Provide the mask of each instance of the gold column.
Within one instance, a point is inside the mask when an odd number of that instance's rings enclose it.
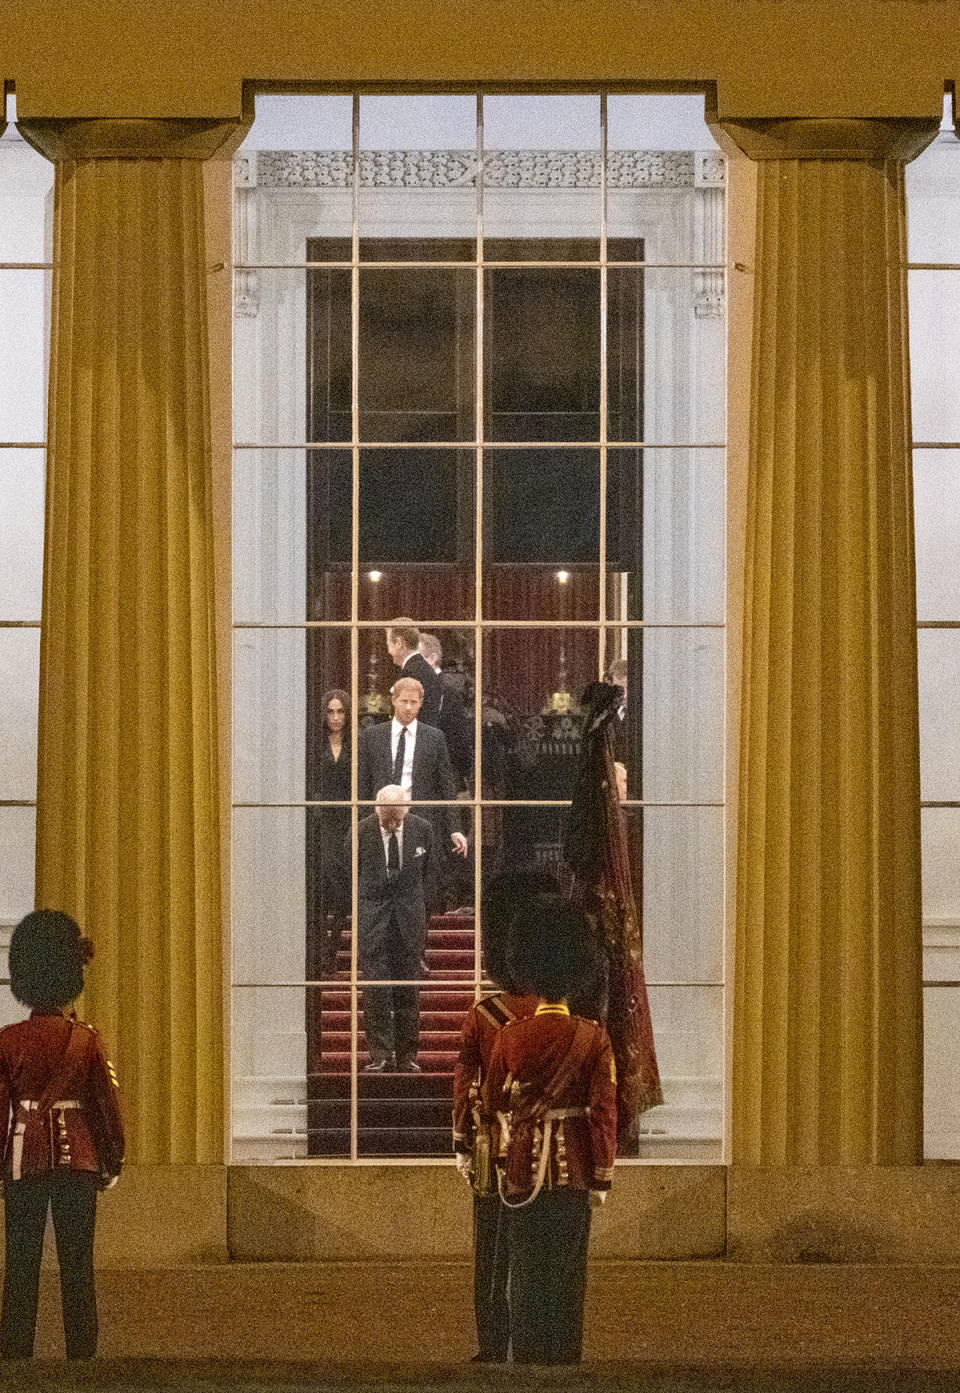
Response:
[[[736,958],[733,1035],[733,1161],[744,1166],[852,1166],[917,1163],[922,1157],[922,1023],[917,659],[906,296],[903,165],[935,137],[936,120],[722,121],[721,130],[759,164],[743,649]]]
[[[46,520],[40,676],[36,904],[66,909],[94,937],[96,948],[83,1010],[103,1031],[116,1057],[125,1095],[130,1158],[141,1163],[220,1163],[223,1158],[223,1021],[216,668],[202,160],[231,139],[237,123],[189,121],[27,121],[19,125],[27,140],[56,161]]]

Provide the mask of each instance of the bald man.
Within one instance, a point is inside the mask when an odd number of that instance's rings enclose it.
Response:
[[[361,979],[406,979],[407,985],[363,987],[364,1028],[369,1059],[366,1072],[421,1072],[416,1061],[419,1039],[419,979],[426,938],[428,889],[433,875],[433,831],[430,822],[408,811],[408,793],[399,784],[388,784],[377,790],[375,812],[361,820],[358,826],[358,954]]]

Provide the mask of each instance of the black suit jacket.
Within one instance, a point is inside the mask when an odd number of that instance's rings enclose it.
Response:
[[[398,673],[395,682],[401,676],[414,678],[420,682],[424,690],[423,702],[417,720],[436,726],[438,721],[442,698],[442,690],[439,676],[421,653],[415,652],[409,656]]]
[[[453,800],[456,796],[456,784],[451,766],[445,738],[440,730],[418,719],[412,773],[411,800],[415,802],[430,802],[436,800]],[[362,729],[358,743],[358,795],[361,800],[373,799],[380,788],[393,783],[392,724],[392,720]],[[460,821],[455,809],[438,807],[429,814],[439,837],[444,836],[446,845],[452,830],[459,830]]]
[[[440,704],[436,724],[445,737],[452,766],[462,785],[469,787],[473,761],[474,727],[465,710],[462,694],[447,677],[440,673]]]
[[[397,938],[408,948],[420,954],[425,939],[427,916],[426,906],[432,884],[434,836],[430,821],[409,812],[404,820],[402,866],[396,879],[391,882],[387,869],[380,824],[375,812],[358,823],[358,946],[363,963],[375,966],[379,955],[391,938]]]

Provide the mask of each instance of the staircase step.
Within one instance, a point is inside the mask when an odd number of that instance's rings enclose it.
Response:
[[[450,1098],[430,1099],[381,1099],[358,1099],[358,1120],[361,1128],[390,1127],[405,1129],[418,1127],[451,1128],[451,1102]],[[349,1099],[325,1099],[308,1104],[307,1117],[308,1129],[349,1128],[351,1107]]]
[[[430,1053],[452,1051],[455,1059],[459,1049],[459,1032],[450,1030],[430,1031],[420,1031],[420,1052]],[[349,1054],[351,1043],[350,1031],[334,1031],[323,1034],[321,1043],[324,1055],[328,1053],[336,1054],[343,1052]],[[364,1043],[361,1036],[361,1046]]]
[[[475,940],[474,930],[471,926],[469,929],[430,929],[427,938],[427,946],[428,952],[432,949],[450,949],[467,950],[473,953]]]
[[[459,1038],[465,1011],[460,1010],[428,1011],[420,1010],[420,1032],[441,1031]],[[323,1040],[327,1039],[328,1033],[345,1032],[349,1034],[351,1026],[351,1016],[349,1010],[331,1011],[324,1009],[320,1016],[320,1024]],[[362,1034],[364,1026],[364,1014],[362,1008],[358,1013],[358,1028]]]
[[[367,1099],[395,1099],[405,1098],[432,1101],[442,1098],[449,1104],[452,1094],[452,1079],[451,1075],[434,1073],[408,1074],[366,1074],[362,1072],[358,1076],[358,1101],[363,1102]],[[350,1077],[324,1073],[310,1075],[307,1084],[308,1098],[311,1103],[331,1099],[350,1099]]]
[[[420,989],[420,1002],[421,1012],[440,1011],[464,1016],[475,1001],[473,990],[460,988],[440,989],[432,988],[426,982]],[[311,989],[322,1003],[321,1010],[325,1015],[327,1011],[350,1013],[351,995],[349,989],[338,985],[330,988],[315,988]],[[362,1010],[362,987],[359,993]]]
[[[417,1058],[422,1074],[452,1074],[458,1056],[455,1050],[439,1052],[419,1052]],[[350,1055],[348,1051],[324,1053],[321,1060],[321,1073],[350,1074]],[[368,1057],[365,1052],[360,1052],[359,1061],[361,1071],[368,1061]],[[387,1077],[397,1077],[391,1074]]]

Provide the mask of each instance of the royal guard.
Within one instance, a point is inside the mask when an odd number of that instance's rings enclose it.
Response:
[[[556,878],[544,871],[512,871],[494,878],[483,891],[481,914],[485,976],[500,990],[481,999],[466,1013],[453,1083],[453,1142],[458,1168],[472,1186],[474,1197],[474,1305],[479,1347],[475,1362],[505,1362],[509,1348],[509,1318],[507,1288],[509,1272],[509,1212],[501,1205],[493,1156],[491,1130],[481,1112],[480,1092],[499,1031],[508,1023],[533,1012],[537,998],[516,989],[508,970],[507,951],[511,934],[523,935],[532,899],[539,893],[558,892]]]
[[[514,986],[538,998],[533,1013],[506,1024],[496,1036],[482,1094],[483,1113],[494,1128],[501,1200],[510,1213],[510,1337],[513,1359],[522,1363],[568,1364],[580,1361],[591,1210],[603,1203],[612,1181],[617,1139],[616,1073],[610,1041],[602,1024],[571,1013],[568,1003],[587,975],[595,977],[598,971],[583,910],[561,896],[541,895],[526,910],[526,933],[512,939],[508,953],[508,970]]]
[[[44,910],[29,914],[14,929],[9,950],[10,986],[15,999],[32,1009],[29,1018],[0,1030],[0,1116],[4,1123],[5,1264],[0,1334],[0,1354],[4,1358],[29,1358],[33,1353],[42,1247],[48,1209],[52,1210],[60,1272],[67,1358],[90,1358],[96,1353],[97,1329],[93,1252],[97,1191],[115,1184],[123,1163],[124,1141],[116,1076],[94,1029],[64,1011],[83,990],[83,968],[93,955],[93,946],[72,918],[59,911]]]

